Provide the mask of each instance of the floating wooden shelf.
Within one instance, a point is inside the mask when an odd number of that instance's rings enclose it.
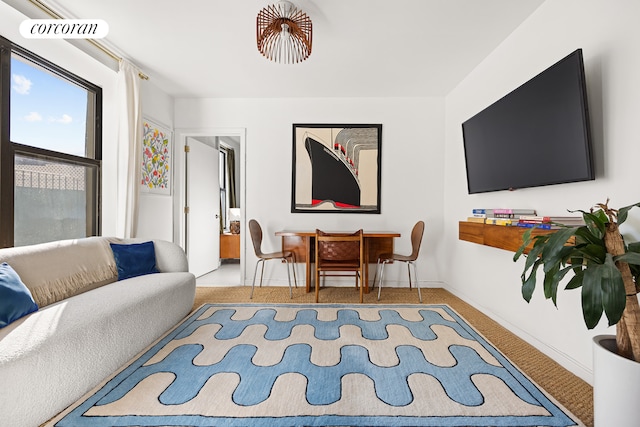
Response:
[[[470,242],[502,249],[513,252],[517,251],[523,241],[522,237],[527,228],[521,227],[494,225],[463,221],[459,221],[459,240],[469,241]],[[536,229],[532,231],[532,236],[548,234],[557,230],[551,230]]]

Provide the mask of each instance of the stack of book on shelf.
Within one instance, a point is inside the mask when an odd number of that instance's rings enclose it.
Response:
[[[535,227],[543,229],[557,229],[563,226],[573,227],[585,225],[583,218],[574,216],[535,216],[523,215],[519,217],[517,225],[521,227],[528,227],[530,228]]]
[[[473,209],[472,216],[467,218],[467,221],[472,222],[486,223],[486,224],[510,226],[517,225],[520,216],[526,215],[535,216],[537,212],[533,209],[504,209]]]
[[[560,228],[562,225],[571,227],[584,225],[584,219],[580,216],[538,216],[534,209],[473,209],[473,215],[467,218],[467,222],[475,222],[496,225],[525,227],[530,228],[535,227],[543,229],[553,229]]]

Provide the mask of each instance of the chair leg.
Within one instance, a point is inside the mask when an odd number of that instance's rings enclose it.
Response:
[[[417,268],[415,263],[413,262],[408,263],[411,264],[412,264],[414,268],[414,278],[418,292],[419,298],[419,302],[422,303],[422,299],[420,287],[417,275]]]
[[[261,262],[265,262],[264,261],[263,259],[259,259],[257,263],[254,271],[254,275],[252,283],[252,287],[250,297],[250,299],[252,299],[254,290],[257,273],[258,266]],[[262,278],[261,276],[261,280],[262,282]],[[263,266],[264,268],[264,265]]]
[[[383,260],[381,264],[380,262],[380,276],[378,286],[378,301],[380,300],[381,290],[381,289],[383,285],[383,281],[384,267],[387,262],[387,260]]]
[[[292,260],[292,267],[294,279],[294,284],[297,289],[297,284],[296,271],[295,267],[296,263],[295,257],[295,253],[292,252],[291,256]]]
[[[261,271],[260,285],[258,286],[262,287],[263,278],[264,274],[264,268],[265,264],[263,259],[262,262],[263,260]]]
[[[290,297],[292,300],[292,290],[291,281],[290,266],[289,267],[290,262],[289,262],[288,258],[285,258],[286,267],[287,269],[288,281],[290,293]]]
[[[406,262],[407,266],[409,279],[409,288],[412,289],[412,285],[411,276],[410,265],[411,267],[412,262]],[[415,266],[414,269],[415,271]]]
[[[374,271],[374,276],[372,285],[372,289],[375,289],[378,273],[378,271],[380,267],[380,259],[378,259],[376,266],[375,273]]]

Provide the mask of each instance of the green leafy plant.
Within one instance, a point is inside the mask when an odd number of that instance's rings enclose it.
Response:
[[[630,209],[640,207],[638,203],[617,210],[608,207],[609,200],[603,204],[598,204],[589,211],[578,210],[569,212],[581,212],[586,225],[574,227],[561,226],[558,230],[549,234],[532,236],[532,228],[523,234],[523,242],[513,257],[515,262],[525,253],[526,260],[521,278],[523,298],[529,303],[536,287],[538,269],[542,266],[544,295],[557,306],[557,291],[563,278],[569,273],[573,274],[564,289],[581,289],[583,318],[587,327],[591,329],[597,325],[604,314],[608,320],[609,325],[616,325],[616,339],[619,355],[640,362],[640,306],[636,295],[640,290],[640,242],[626,244],[618,228],[627,218]],[[532,247],[526,255],[527,247]]]

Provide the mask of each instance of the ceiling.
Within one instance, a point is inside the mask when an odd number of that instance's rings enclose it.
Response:
[[[55,10],[70,18],[104,19],[109,25],[109,33],[104,42],[121,56],[131,60],[162,90],[174,97],[224,97],[228,98],[261,97],[403,97],[444,96],[451,90],[513,31],[545,1],[538,0],[293,0],[294,4],[309,15],[313,24],[313,44],[311,56],[303,63],[286,65],[270,62],[259,53],[256,46],[256,16],[261,9],[276,0],[44,0]]]

